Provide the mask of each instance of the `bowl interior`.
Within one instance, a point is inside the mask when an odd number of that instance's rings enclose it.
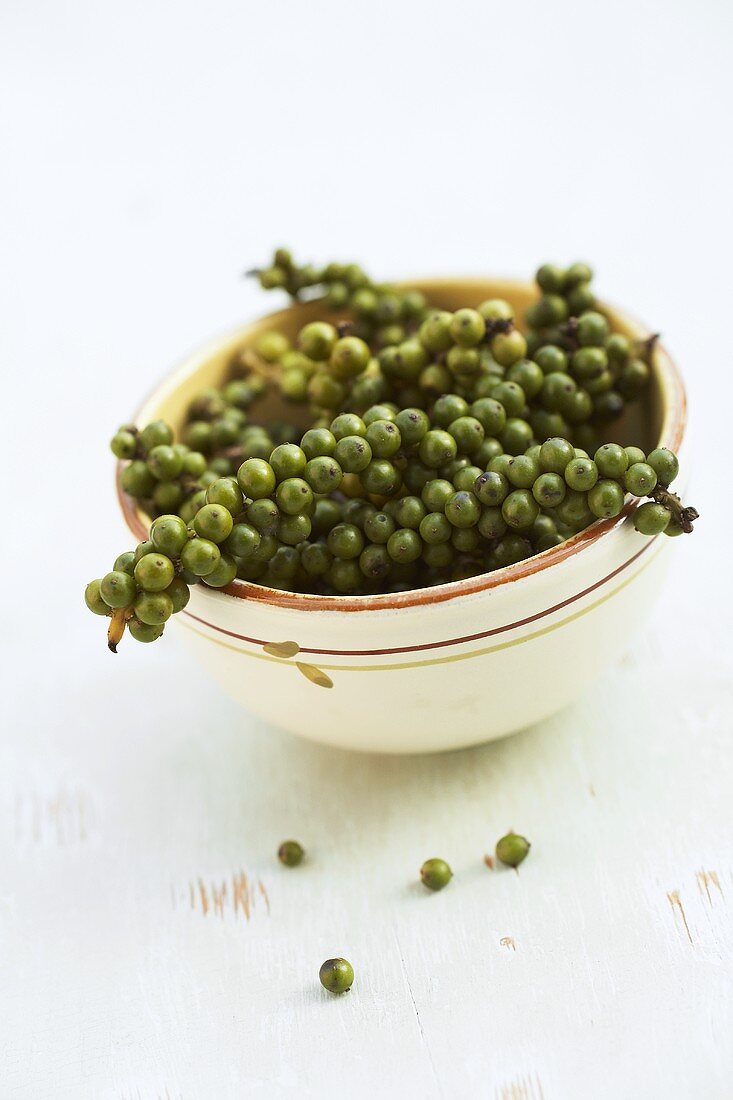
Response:
[[[136,421],[142,424],[155,417],[163,417],[178,431],[183,427],[189,405],[203,388],[220,385],[241,372],[240,354],[266,332],[278,329],[293,339],[305,322],[324,316],[324,306],[318,302],[304,302],[262,317],[220,339],[193,356],[156,390],[137,415]],[[422,290],[434,306],[453,310],[465,306],[475,306],[488,297],[502,297],[509,300],[519,317],[537,296],[533,284],[503,279],[413,280],[405,284]],[[661,361],[665,356],[656,354],[651,383],[642,400],[630,406],[621,419],[609,426],[609,433],[615,441],[624,444],[636,443],[649,450],[660,442],[669,403]],[[253,420],[260,414],[267,417],[284,418],[307,427],[308,417],[303,407],[283,401],[273,388],[252,409]],[[650,330],[625,313],[605,304],[601,306],[617,329],[633,339],[647,337]],[[345,319],[348,313],[332,313],[333,320]]]

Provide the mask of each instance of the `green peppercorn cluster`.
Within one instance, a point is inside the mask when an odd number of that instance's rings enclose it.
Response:
[[[116,560],[111,571],[86,587],[86,603],[93,612],[110,618],[109,643],[113,650],[126,627],[137,641],[157,640],[171,615],[185,608],[193,583],[225,588],[237,578],[279,589],[336,595],[399,591],[468,577],[508,566],[555,547],[594,521],[620,516],[628,497],[649,498],[634,510],[636,530],[648,535],[688,532],[698,515],[669,489],[679,470],[675,455],[661,447],[646,455],[639,447],[602,442],[609,423],[642,392],[649,378],[654,339],[636,345],[616,331],[595,303],[588,266],[542,266],[536,275],[540,296],[528,309],[523,328],[506,301],[494,299],[453,312],[428,306],[421,293],[374,284],[357,265],[296,266],[289,252],[279,249],[271,265],[259,273],[261,285],[321,300],[325,317],[304,325],[293,344],[282,332],[270,331],[242,353],[223,387],[206,389],[191,404],[179,442],[165,422],[121,427],[112,440],[112,451],[123,463],[121,486],[153,518],[148,539]],[[258,411],[275,388],[286,416],[277,420]]]

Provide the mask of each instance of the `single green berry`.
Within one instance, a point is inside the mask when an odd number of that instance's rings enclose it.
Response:
[[[155,641],[161,637],[164,631],[164,624],[152,625],[143,622],[134,615],[127,624],[128,631],[135,640],[144,643],[149,643]]]
[[[645,535],[652,536],[666,531],[671,519],[671,511],[661,504],[650,501],[642,504],[637,508],[634,514],[634,522],[636,530]]]
[[[651,465],[645,462],[636,462],[628,468],[624,476],[624,481],[626,490],[636,496],[641,497],[651,494],[657,485],[657,475]]]
[[[305,853],[303,848],[296,840],[286,840],[279,846],[277,855],[279,860],[284,866],[291,867],[298,866],[303,860]]]
[[[666,448],[657,448],[648,455],[646,461],[650,465],[657,475],[658,480],[661,485],[666,488],[674,481],[678,474],[679,470],[679,463],[675,454]]]
[[[529,841],[524,837],[513,832],[509,832],[497,842],[495,852],[499,861],[510,867],[518,867],[528,855],[531,846]]]
[[[329,359],[338,338],[337,330],[328,323],[315,321],[303,327],[298,336],[298,347],[309,359],[320,362]]]
[[[100,581],[99,592],[102,598],[109,608],[118,609],[130,606],[133,602],[137,594],[137,585],[134,578],[124,571],[113,571],[106,574]]]
[[[97,615],[104,616],[108,616],[110,612],[110,607],[105,601],[101,594],[101,579],[95,579],[86,586],[85,593],[85,599],[86,605],[90,611]]]
[[[453,876],[453,872],[447,862],[439,858],[431,858],[423,863],[420,869],[420,877],[423,884],[431,890],[436,891],[443,889],[450,881]]]
[[[333,958],[325,961],[321,966],[319,972],[319,978],[322,985],[328,992],[339,994],[349,991],[354,981],[354,971],[352,965],[346,960],[342,958]]]
[[[161,626],[173,615],[173,600],[164,592],[144,592],[137,597],[134,606],[135,614],[140,621],[150,626]]]

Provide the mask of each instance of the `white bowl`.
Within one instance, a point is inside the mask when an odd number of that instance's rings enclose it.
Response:
[[[660,589],[673,539],[638,535],[629,518],[632,502],[620,518],[597,522],[559,547],[490,574],[405,593],[352,597],[293,594],[238,580],[224,591],[195,586],[188,607],[175,618],[201,664],[230,695],[266,720],[295,734],[338,747],[371,752],[416,753],[460,748],[502,737],[548,717],[577,697],[606,665],[617,660],[646,617]],[[179,427],[191,398],[203,387],[221,382],[239,350],[273,327],[293,333],[322,309],[306,303],[262,319],[215,340],[187,360],[153,393],[136,418],[140,425],[160,416]],[[665,350],[657,344],[651,390],[647,404],[611,434],[621,442],[668,446],[678,453],[685,468],[685,392],[678,372]],[[452,309],[497,296],[508,298],[520,313],[536,294],[532,285],[499,279],[412,281],[435,303]],[[119,497],[128,523],[137,540],[146,536],[147,521],[121,492]],[[622,332],[637,339],[650,331],[620,311],[604,306]]]

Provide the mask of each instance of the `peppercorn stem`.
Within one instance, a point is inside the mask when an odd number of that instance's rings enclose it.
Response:
[[[121,640],[124,634],[129,609],[125,608],[120,608],[113,611],[110,618],[110,624],[108,630],[108,647],[111,652],[117,654],[117,646]]]
[[[651,499],[669,509],[673,520],[677,522],[684,533],[692,533],[694,521],[699,518],[699,512],[693,506],[684,506],[679,496],[668,489],[663,487],[657,487],[650,495]]]

